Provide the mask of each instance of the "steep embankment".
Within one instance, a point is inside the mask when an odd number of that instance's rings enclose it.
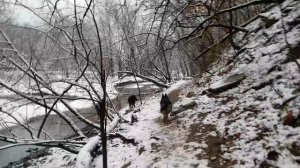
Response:
[[[300,1],[287,0],[279,7],[275,7],[250,24],[247,28],[250,32],[238,34],[235,41],[242,48],[238,52],[228,48],[224,53],[222,59],[216,69],[211,69],[215,76],[205,76],[192,82],[179,83],[166,91],[175,100],[174,109],[176,115],[170,116],[171,121],[167,125],[163,124],[159,108],[160,94],[145,102],[138,112],[129,112],[123,116],[130,121],[134,117],[137,121],[130,123],[121,123],[110,138],[108,150],[109,167],[239,167],[299,167],[300,143],[300,131],[298,117],[300,109],[300,72],[293,58],[299,58],[300,46]],[[51,162],[51,157],[45,158],[44,163],[38,162],[37,167],[46,167],[55,162],[58,166],[73,166],[75,155],[60,155],[55,154]],[[91,164],[101,168],[101,155],[94,159]],[[118,138],[120,133],[126,139]]]
[[[242,47],[240,51],[236,52],[230,49],[225,53],[224,66],[221,70],[218,70],[216,77],[204,77],[197,82],[211,92],[202,91],[202,95],[198,96],[199,104],[199,112],[206,115],[205,119],[200,123],[215,127],[219,139],[218,144],[220,151],[217,155],[217,159],[210,163],[217,163],[218,159],[228,165],[242,165],[242,167],[299,167],[299,158],[296,157],[300,155],[300,130],[299,126],[300,99],[299,95],[300,79],[300,70],[295,61],[294,57],[300,62],[300,2],[288,0],[279,6],[275,7],[267,13],[261,14],[261,17],[249,25],[247,28],[250,32],[243,34],[239,34],[236,38],[236,43]],[[234,77],[238,82],[232,85],[228,79]],[[239,74],[240,78],[236,76]]]
[[[161,117],[159,113],[159,99],[155,98],[145,104],[137,115],[138,122],[131,125],[121,124],[118,131],[127,137],[133,138],[138,144],[128,145],[117,139],[112,140],[110,163],[118,167],[125,165],[132,167],[200,167],[204,166],[215,167],[227,167],[239,165],[245,167],[268,167],[272,166],[285,167],[299,167],[296,156],[300,154],[299,147],[300,131],[297,120],[300,106],[299,89],[300,85],[300,70],[293,58],[299,58],[300,36],[300,2],[288,0],[279,6],[273,8],[248,26],[249,33],[241,33],[236,36],[236,42],[241,48],[240,52],[229,49],[224,53],[223,62],[210,71],[216,72],[216,76],[211,77],[205,76],[198,80],[199,87],[187,87],[181,91],[179,100],[175,103],[175,107],[183,106],[192,101],[197,101],[197,107],[183,111],[171,118],[171,123],[166,126],[162,124]]]

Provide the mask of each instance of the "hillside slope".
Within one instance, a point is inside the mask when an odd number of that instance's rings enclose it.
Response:
[[[295,60],[300,58],[299,52],[300,46],[300,3],[296,1],[286,0],[282,5],[275,7],[267,13],[261,14],[261,17],[252,23],[246,28],[250,31],[246,34],[239,34],[236,39],[237,44],[243,49],[237,52],[230,50],[227,51],[224,62],[225,67],[218,71],[218,77],[203,77],[199,82],[209,90],[215,89],[216,82],[221,89],[198,97],[199,102],[200,112],[208,115],[201,123],[214,125],[221,140],[221,153],[219,153],[221,159],[230,160],[232,165],[244,165],[241,167],[299,167],[300,145],[299,141],[300,135],[299,121],[300,105],[299,91],[300,83],[300,67],[296,64]],[[234,74],[242,74],[247,77],[239,83],[239,85],[228,90],[222,89],[220,80],[228,77]]]

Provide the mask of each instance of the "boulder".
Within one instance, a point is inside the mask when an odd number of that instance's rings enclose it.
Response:
[[[194,108],[197,104],[194,100],[190,99],[187,99],[185,103],[178,106],[176,108],[176,105],[170,115],[171,116],[173,116],[189,109],[190,109]]]
[[[222,92],[226,90],[237,86],[242,80],[246,78],[246,75],[242,74],[235,74],[228,76],[210,85],[209,89],[207,89],[211,92],[216,93]]]

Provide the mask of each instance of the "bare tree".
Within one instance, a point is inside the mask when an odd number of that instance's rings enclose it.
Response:
[[[149,29],[150,34],[156,34],[156,41],[160,41],[159,46],[162,46],[165,52],[170,51],[175,52],[176,48],[180,48],[181,52],[185,53],[179,57],[186,57],[189,63],[181,62],[181,64],[184,64],[189,67],[191,74],[198,74],[204,71],[208,73],[207,69],[212,62],[214,62],[220,58],[220,49],[231,44],[235,49],[239,49],[232,39],[233,34],[240,31],[247,32],[243,27],[250,21],[249,20],[256,16],[258,13],[267,8],[268,4],[277,2],[275,1],[254,0],[252,1],[247,0],[231,1],[199,1],[195,0],[191,1],[184,1],[163,0],[159,1],[147,2],[148,6],[154,6],[154,13],[151,25]],[[183,62],[185,59],[181,59]]]
[[[14,109],[1,109],[0,113],[12,118],[15,124],[19,125],[27,131],[30,139],[24,140],[20,136],[15,134],[8,121],[0,120],[7,134],[0,136],[1,140],[21,145],[26,143],[47,146],[56,146],[76,153],[85,141],[80,140],[86,138],[81,129],[82,125],[97,129],[100,134],[103,152],[104,166],[107,168],[106,129],[112,120],[121,118],[117,111],[108,109],[109,98],[106,88],[108,75],[121,74],[131,75],[151,82],[161,87],[168,88],[168,83],[176,78],[209,72],[208,69],[211,64],[220,58],[221,48],[231,45],[237,50],[241,49],[233,40],[233,34],[241,31],[246,32],[245,26],[257,17],[258,13],[267,8],[269,4],[277,2],[272,0],[258,0],[220,1],[212,0],[208,1],[188,0],[160,0],[152,1],[142,0],[135,3],[125,0],[121,2],[108,1],[100,2],[92,0],[87,0],[84,5],[75,1],[43,0],[39,8],[34,8],[19,1],[11,2],[5,1],[5,4],[14,5],[27,10],[33,14],[45,24],[41,27],[13,25],[6,23],[0,25],[0,67],[3,72],[0,82],[1,87],[16,95],[13,101],[21,100],[25,102],[22,106],[30,104],[43,109],[42,122],[35,128],[25,114],[25,120],[20,120],[11,113]],[[76,135],[72,141],[59,140],[44,128],[53,113],[65,122]],[[95,109],[91,115],[96,116],[92,118],[86,115],[71,105],[72,100],[88,101],[92,103]],[[67,112],[57,108],[58,105],[63,106]],[[74,90],[81,93],[73,95]],[[1,7],[0,14],[5,9]],[[12,146],[0,147],[3,149]]]
[[[56,146],[67,150],[76,153],[84,142],[80,140],[86,137],[81,130],[82,124],[100,130],[103,154],[106,157],[106,126],[115,117],[120,115],[115,111],[107,111],[107,101],[108,97],[106,87],[107,74],[105,69],[106,63],[102,48],[102,41],[97,11],[97,3],[91,0],[83,7],[79,5],[74,1],[72,9],[72,13],[62,13],[58,5],[59,1],[52,3],[52,1],[44,1],[42,5],[48,8],[43,10],[50,15],[42,15],[36,10],[20,2],[15,2],[14,4],[30,11],[42,20],[47,25],[42,28],[2,24],[0,28],[1,44],[1,69],[8,69],[11,73],[0,80],[0,85],[7,90],[17,95],[18,98],[45,110],[42,122],[37,127],[33,127],[30,120],[20,121],[10,112],[3,110],[0,112],[9,116],[19,125],[26,129],[29,133],[32,140],[23,141],[21,135],[16,136],[9,126],[5,128],[8,135],[1,135],[1,140],[20,145],[31,144],[42,146]],[[52,112],[61,118],[77,135],[74,139],[67,142],[53,139],[52,133],[45,131],[45,124],[50,117]],[[74,100],[91,101],[95,107],[93,121],[86,115],[69,104]],[[57,108],[58,104],[62,105],[67,109],[67,113]],[[82,94],[71,95],[74,90],[80,91]],[[58,84],[62,85],[60,89],[56,87]],[[14,146],[10,145],[11,146],[1,147],[3,149]],[[60,74],[61,70],[66,73]],[[9,124],[4,120],[4,124]],[[43,139],[51,139],[46,141]]]

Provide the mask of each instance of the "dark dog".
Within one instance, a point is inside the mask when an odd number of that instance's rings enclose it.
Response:
[[[138,100],[136,96],[135,95],[131,95],[128,99],[128,103],[130,108],[134,108],[135,106],[135,102]]]
[[[163,115],[164,124],[165,123],[166,123],[168,119],[168,115],[169,115],[172,109],[172,103],[169,98],[167,94],[163,94],[160,102],[161,108],[160,110]]]

